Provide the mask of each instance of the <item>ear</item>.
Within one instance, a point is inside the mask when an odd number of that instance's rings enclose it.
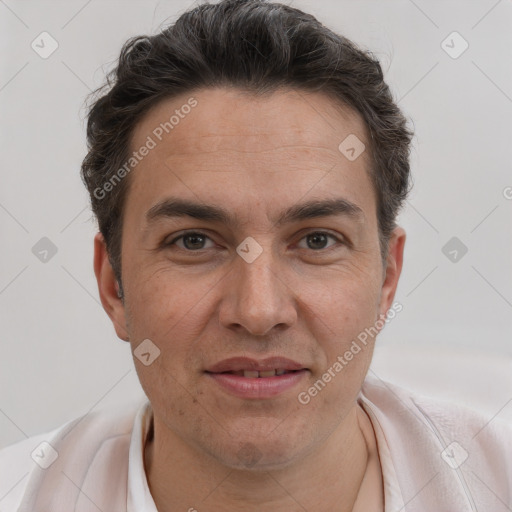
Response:
[[[119,287],[113,269],[109,260],[105,241],[101,233],[96,233],[94,240],[94,270],[98,286],[100,298],[104,309],[110,318],[113,324],[118,337],[123,340],[128,341],[129,337],[126,323],[125,310],[124,304],[118,295]]]
[[[385,272],[381,293],[380,314],[385,316],[388,310],[392,305],[402,268],[403,260],[403,256],[406,237],[405,229],[397,226],[393,231],[389,241]]]

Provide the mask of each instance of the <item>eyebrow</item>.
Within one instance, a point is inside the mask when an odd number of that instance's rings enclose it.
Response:
[[[236,217],[223,207],[174,197],[170,197],[161,201],[149,209],[146,214],[146,220],[148,225],[164,218],[189,217],[205,221],[218,222],[230,226],[234,226],[238,224]],[[280,212],[275,220],[275,225],[279,226],[309,219],[331,216],[344,216],[360,222],[364,217],[364,212],[359,206],[344,198],[333,198],[335,199],[313,200],[292,206]]]

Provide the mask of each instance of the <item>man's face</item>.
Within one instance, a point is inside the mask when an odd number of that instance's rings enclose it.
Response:
[[[379,248],[375,195],[368,173],[368,150],[352,162],[337,147],[351,133],[369,146],[362,120],[323,95],[285,90],[261,99],[234,90],[206,89],[159,103],[137,126],[132,142],[132,151],[146,144],[149,135],[157,144],[133,171],[125,206],[122,248],[122,278],[126,302],[112,300],[109,312],[120,338],[128,335],[134,351],[143,340],[151,340],[146,361],[160,353],[149,366],[134,358],[139,378],[152,404],[156,423],[194,448],[231,467],[243,465],[247,453],[263,467],[278,467],[305,456],[321,444],[352,409],[371,361],[374,340],[369,336],[367,343],[338,373],[332,367],[366,328],[372,327],[391,305],[400,270],[404,237],[390,241],[391,267],[387,279]],[[220,374],[220,370],[253,369],[251,361],[214,368],[220,362],[243,356],[257,363],[274,356],[294,361],[304,370],[255,379],[253,375]],[[174,215],[166,201],[186,201],[221,209],[229,219]],[[154,131],[192,97],[198,102],[159,141]],[[346,207],[330,212],[298,208],[305,203],[343,200]],[[332,376],[317,394],[306,393],[330,367]],[[269,363],[283,370],[287,362]]]

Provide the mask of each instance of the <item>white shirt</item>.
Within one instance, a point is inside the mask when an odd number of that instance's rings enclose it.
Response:
[[[369,375],[365,380],[358,401],[370,419],[375,434],[384,485],[385,512],[510,512],[512,508],[512,425],[495,418],[490,420],[481,414],[460,406],[436,401],[375,378]],[[158,512],[149,489],[144,468],[143,446],[151,423],[152,411],[150,403],[146,400],[116,410],[91,412],[48,433],[32,437],[0,451],[0,512]],[[200,510],[200,496],[196,508]]]

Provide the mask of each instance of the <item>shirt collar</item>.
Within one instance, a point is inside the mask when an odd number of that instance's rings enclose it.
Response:
[[[151,426],[153,413],[150,402],[146,401],[138,410],[134,421],[134,427],[132,433],[129,451],[128,480],[127,512],[158,512],[152,496],[149,489],[144,464],[144,448],[147,436]]]

